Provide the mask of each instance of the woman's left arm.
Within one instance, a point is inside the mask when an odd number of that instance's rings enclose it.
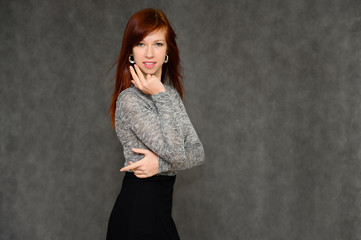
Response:
[[[184,141],[185,154],[186,156],[185,161],[181,162],[176,165],[168,161],[159,157],[159,173],[169,171],[182,170],[194,167],[203,164],[205,161],[205,154],[203,146],[190,120],[185,108],[184,104],[176,90],[172,88],[172,92],[175,96],[176,103],[174,104],[178,105],[181,111],[180,118],[177,119],[183,127]]]

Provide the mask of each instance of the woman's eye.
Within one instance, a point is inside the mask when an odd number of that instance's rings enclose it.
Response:
[[[138,46],[143,46],[145,44],[143,43],[138,43]]]
[[[157,46],[163,46],[163,44],[161,43],[156,43]]]

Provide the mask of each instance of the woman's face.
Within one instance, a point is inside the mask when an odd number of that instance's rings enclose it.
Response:
[[[140,68],[144,75],[148,74],[155,75],[160,79],[161,79],[162,70],[162,66],[164,62],[167,51],[167,45],[165,37],[165,32],[164,28],[148,34],[144,39],[135,46],[132,50],[135,62],[139,68]]]

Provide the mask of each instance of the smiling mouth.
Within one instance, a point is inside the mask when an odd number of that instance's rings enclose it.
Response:
[[[146,68],[151,68],[155,66],[156,62],[143,62],[143,64],[144,64]]]

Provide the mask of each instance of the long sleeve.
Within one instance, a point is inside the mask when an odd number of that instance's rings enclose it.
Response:
[[[132,92],[126,91],[119,95],[119,104],[117,105],[119,117],[124,124],[128,125],[130,129],[134,132],[138,139],[147,147],[161,158],[165,159],[173,165],[181,165],[186,159],[186,155],[184,143],[183,134],[179,125],[175,118],[173,102],[169,93],[167,90],[151,96],[153,102],[156,108],[156,111],[152,110],[150,105],[145,102],[140,101],[138,96]]]
[[[187,113],[184,105],[178,93],[175,89],[172,89],[173,94],[175,97],[175,104],[179,105],[180,113],[180,117],[176,120],[181,124],[178,124],[182,127],[184,139],[185,161],[174,163],[161,158],[159,158],[159,172],[166,171],[182,170],[194,167],[203,164],[205,160],[205,155],[204,151],[203,146],[192,124]]]
[[[132,86],[124,91],[118,96],[115,115],[115,124],[117,136],[123,145],[124,155],[126,158],[125,166],[130,161],[136,162],[141,156],[131,151],[131,147],[145,147],[157,154],[158,156],[159,167],[158,174],[172,175],[176,174],[176,170],[181,170],[193,167],[202,164],[205,158],[203,147],[189,119],[182,101],[179,96],[178,92],[170,86],[165,85],[166,91],[151,96],[143,93],[138,89]]]

